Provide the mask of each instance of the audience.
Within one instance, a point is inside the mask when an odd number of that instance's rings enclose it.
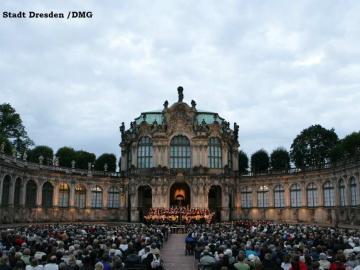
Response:
[[[229,223],[202,223],[196,218],[192,221],[193,216],[211,215],[207,210],[177,208],[168,210],[160,209],[152,209],[154,215],[160,215],[164,213],[192,217],[186,223],[186,228],[188,232],[184,238],[185,247],[192,250],[186,254],[193,254],[195,259],[199,261],[199,269],[214,270],[360,270],[360,234],[359,230],[295,224],[275,224],[268,221],[241,221]],[[161,248],[168,235],[170,226],[156,220],[155,224],[91,225],[83,224],[22,226],[11,229],[0,229],[0,270],[94,270],[125,270],[132,267],[141,267],[148,270],[164,270],[163,261],[161,255]]]
[[[195,247],[195,259],[199,260],[200,269],[223,270],[292,270],[360,270],[360,234],[358,230],[324,227],[319,227],[315,225],[298,225],[276,224],[266,221],[241,221],[230,223],[200,224],[191,224],[187,225],[188,233],[186,238],[192,237]]]
[[[162,260],[160,256],[160,248],[168,236],[169,229],[167,225],[156,225],[130,224],[117,226],[103,225],[82,225],[42,225],[17,227],[13,229],[0,229],[0,270],[8,270],[12,269],[27,270],[91,270],[95,269],[102,270],[121,270],[126,269],[131,266],[138,266],[143,265],[143,269],[163,269]]]

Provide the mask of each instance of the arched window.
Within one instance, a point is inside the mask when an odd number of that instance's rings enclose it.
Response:
[[[109,189],[108,194],[108,208],[119,208],[120,195],[119,190],[115,187],[113,186]]]
[[[314,183],[310,183],[307,187],[306,189],[307,197],[307,206],[310,207],[316,207],[317,205],[317,187]]]
[[[209,167],[212,168],[222,168],[222,150],[221,143],[219,139],[215,137],[213,137],[209,139],[208,144],[208,159]]]
[[[257,192],[257,206],[263,208],[268,207],[268,198],[269,190],[267,186],[260,186]]]
[[[29,180],[26,185],[26,198],[25,203],[26,207],[27,207],[31,208],[36,207],[37,189],[37,185],[36,184],[33,180]]]
[[[326,207],[330,207],[335,205],[334,192],[334,188],[333,184],[329,181],[327,181],[323,186],[324,202],[324,206]]]
[[[20,205],[21,189],[21,184],[22,186],[21,181],[22,181],[21,178],[17,178],[15,184],[14,201],[14,206],[18,206]]]
[[[188,138],[184,136],[180,135],[173,137],[170,144],[170,164],[171,168],[190,168],[191,166],[191,153],[190,142]]]
[[[129,169],[131,168],[132,162],[132,150],[131,152],[132,147],[131,143],[127,146],[126,151],[126,158],[127,156],[126,164],[126,168]]]
[[[80,208],[85,208],[86,204],[86,188],[82,185],[76,185],[75,188],[75,207]]]
[[[68,185],[69,184],[64,183],[60,183],[59,188],[59,207],[68,207],[69,205],[69,199],[70,189]]]
[[[2,191],[2,200],[1,202],[2,206],[8,206],[9,202],[10,187],[11,183],[11,177],[8,175],[7,174],[4,178],[3,182]]]
[[[359,195],[358,186],[355,178],[353,176],[350,180],[350,190],[351,206],[357,206],[359,203]]]
[[[285,191],[283,186],[281,185],[277,185],[274,189],[274,206],[280,208],[285,207],[285,200],[284,195]]]
[[[250,188],[246,187],[242,190],[241,191],[241,206],[244,208],[251,208],[252,206],[252,190]]]
[[[296,183],[297,184],[293,184],[290,188],[290,203],[291,207],[300,207],[302,206],[301,193],[301,189],[300,185]]]
[[[151,168],[152,166],[153,146],[152,141],[150,137],[142,137],[139,141],[138,145],[137,154],[137,167],[140,168]]]
[[[346,204],[345,187],[345,183],[343,179],[340,179],[338,183],[339,195],[339,206],[345,206]]]
[[[44,208],[48,208],[53,207],[53,185],[49,182],[47,182],[43,184],[42,191],[42,205]]]
[[[100,186],[96,186],[91,189],[92,198],[91,203],[92,208],[102,208],[103,191],[101,187]]]

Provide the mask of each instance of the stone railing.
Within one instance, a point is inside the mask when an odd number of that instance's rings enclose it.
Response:
[[[61,173],[67,174],[71,174],[89,176],[94,176],[117,177],[121,177],[121,173],[117,172],[100,171],[92,170],[94,169],[88,170],[81,169],[75,168],[70,168],[53,165],[49,165],[39,164],[20,159],[15,156],[9,156],[1,153],[0,158],[0,165],[2,161],[2,163],[15,166],[21,168],[32,170],[44,170]]]

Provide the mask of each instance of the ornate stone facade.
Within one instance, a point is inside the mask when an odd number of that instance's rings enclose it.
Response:
[[[124,123],[120,128],[121,134],[121,173],[95,172],[89,167],[88,171],[58,167],[57,163],[53,166],[30,163],[12,156],[0,155],[0,219],[2,223],[11,222],[101,221],[139,221],[148,207],[170,207],[176,205],[182,205],[194,208],[212,208],[220,220],[253,219],[268,219],[281,221],[332,224],[360,224],[360,185],[359,181],[360,161],[353,161],[320,170],[312,170],[282,174],[270,174],[254,176],[238,176],[238,126],[235,122],[234,128],[216,113],[198,110],[194,100],[190,106],[184,102],[183,88],[179,88],[179,101],[171,105],[166,100],[162,110],[142,113],[126,130]]]

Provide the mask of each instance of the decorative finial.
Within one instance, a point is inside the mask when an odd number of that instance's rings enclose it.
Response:
[[[23,161],[26,161],[27,159],[27,153],[25,149],[23,156]]]
[[[194,108],[195,110],[196,106],[196,102],[193,100],[191,100],[191,104],[192,108]]]
[[[183,88],[184,87],[180,86],[177,88],[178,94],[178,102],[183,102],[184,95],[183,94]]]

